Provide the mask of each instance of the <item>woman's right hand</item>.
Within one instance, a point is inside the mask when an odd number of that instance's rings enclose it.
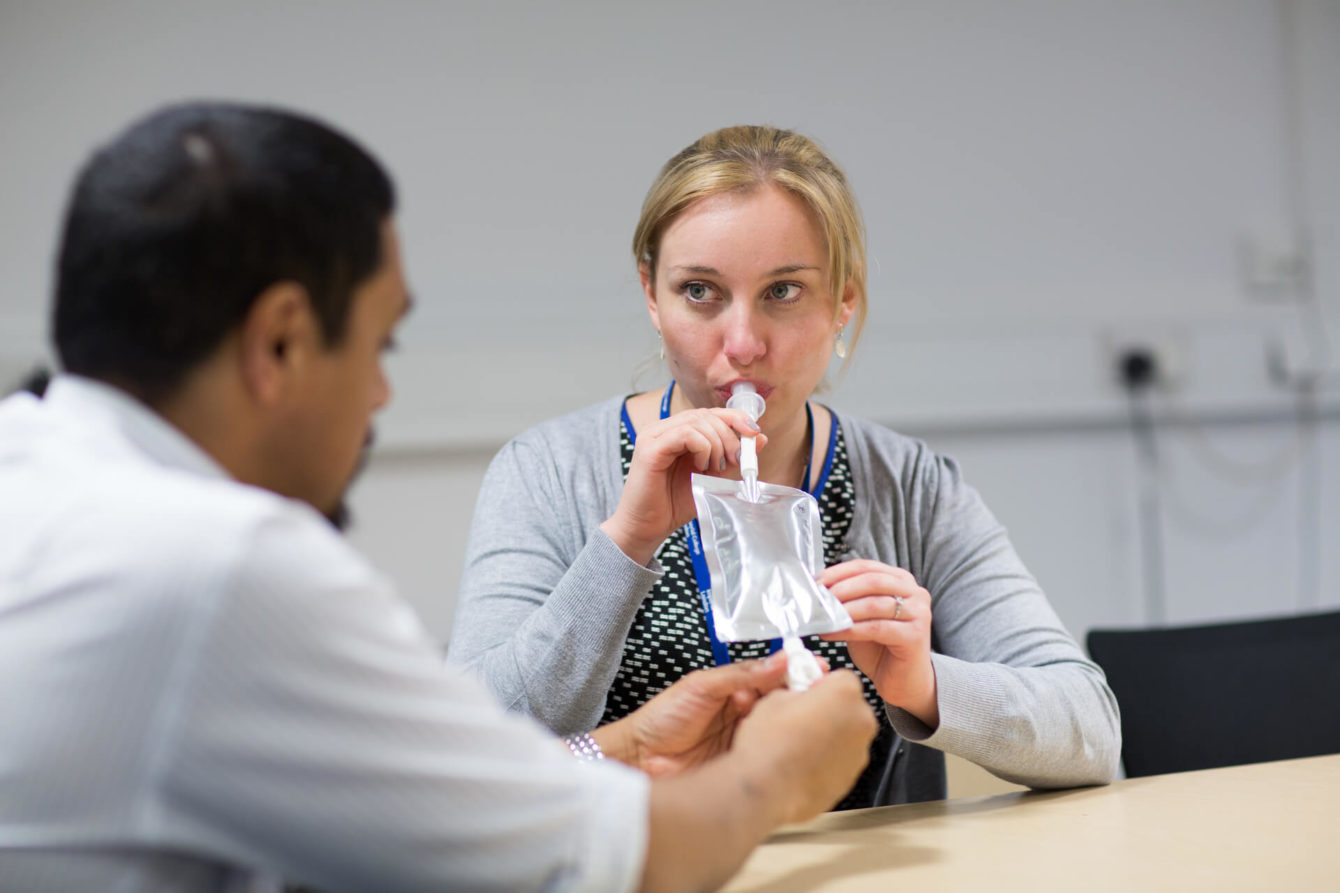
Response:
[[[742,436],[757,436],[760,450],[767,440],[747,414],[739,410],[715,408],[686,410],[639,430],[630,469],[616,512],[600,526],[624,553],[640,564],[648,563],[658,547],[673,531],[696,516],[690,478],[694,472],[718,476],[737,463]]]

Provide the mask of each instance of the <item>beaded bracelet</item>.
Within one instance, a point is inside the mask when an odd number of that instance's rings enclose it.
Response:
[[[564,741],[575,758],[585,761],[600,760],[605,759],[605,755],[599,745],[590,734],[583,733],[564,737]]]

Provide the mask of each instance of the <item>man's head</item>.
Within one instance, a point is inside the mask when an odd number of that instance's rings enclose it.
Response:
[[[371,414],[390,396],[379,363],[396,322],[408,306],[391,217],[394,189],[382,166],[351,140],[314,120],[283,111],[221,103],[199,103],[169,107],[138,122],[94,154],[75,182],[60,247],[54,318],[55,343],[65,370],[117,385],[164,414],[220,460],[237,477],[335,512],[367,437]]]

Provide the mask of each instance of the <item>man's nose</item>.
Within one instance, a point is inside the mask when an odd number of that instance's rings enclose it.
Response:
[[[377,374],[377,381],[375,387],[373,398],[373,410],[376,411],[382,409],[390,402],[392,395],[392,391],[390,383],[384,369],[379,366]]]

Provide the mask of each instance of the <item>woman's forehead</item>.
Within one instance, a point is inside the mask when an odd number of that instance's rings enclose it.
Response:
[[[725,192],[704,197],[691,204],[673,220],[662,235],[659,257],[662,268],[668,270],[678,267],[715,268],[747,266],[768,270],[781,269],[827,268],[826,243],[816,217],[802,199],[777,187],[765,187],[747,192]]]

